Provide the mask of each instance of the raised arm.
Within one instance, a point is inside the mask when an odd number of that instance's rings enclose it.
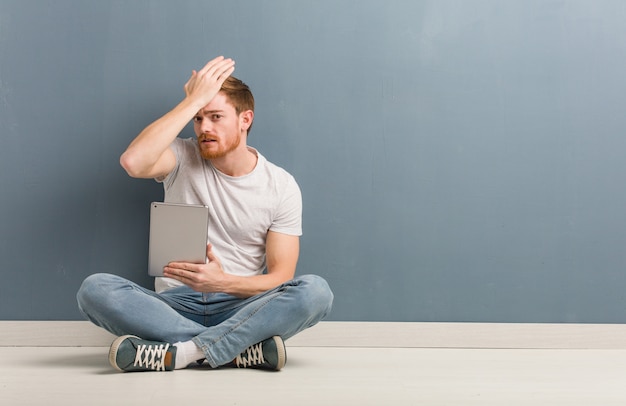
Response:
[[[171,144],[197,112],[209,103],[219,92],[223,83],[234,72],[234,60],[219,57],[210,61],[199,71],[194,71],[184,87],[186,96],[179,104],[166,114],[148,126],[134,139],[120,158],[120,163],[130,176],[140,178],[158,178],[167,175],[174,167],[176,163],[174,153],[170,148]]]

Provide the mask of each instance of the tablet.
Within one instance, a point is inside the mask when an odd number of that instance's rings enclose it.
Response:
[[[152,202],[150,212],[149,256],[148,267],[150,276],[163,276],[163,269],[169,262],[176,261],[196,263],[206,263],[206,256],[207,236],[209,211],[207,206]]]

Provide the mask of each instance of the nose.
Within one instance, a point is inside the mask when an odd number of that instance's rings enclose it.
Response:
[[[211,133],[213,126],[213,125],[212,121],[206,118],[204,118],[198,122],[196,122],[196,127],[200,135],[201,134]]]

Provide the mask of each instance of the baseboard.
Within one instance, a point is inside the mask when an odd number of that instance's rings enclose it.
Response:
[[[495,348],[566,349],[626,349],[626,325],[616,324],[543,324],[521,323],[406,323],[384,322],[323,322],[288,340],[287,345],[298,347],[365,347],[438,348]],[[114,336],[86,321],[0,321],[0,346],[109,346]]]

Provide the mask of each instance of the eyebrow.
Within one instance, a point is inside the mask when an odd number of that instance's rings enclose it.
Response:
[[[206,115],[208,114],[221,113],[225,112],[222,110],[204,110],[200,112]]]

